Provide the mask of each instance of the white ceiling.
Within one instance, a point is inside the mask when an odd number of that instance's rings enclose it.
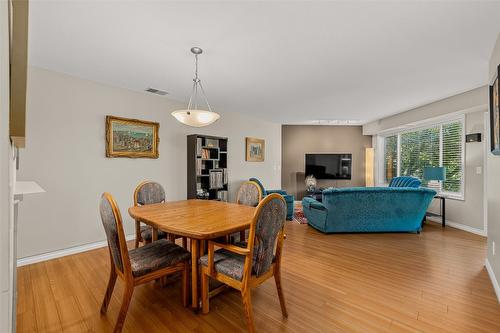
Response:
[[[287,124],[332,119],[370,121],[487,84],[488,80],[488,60],[500,28],[500,2],[373,2],[242,2],[188,2],[48,1],[31,1],[30,15],[29,56],[30,64],[100,82],[139,91],[152,87],[167,90],[171,98],[187,102],[191,88],[193,72],[193,58],[189,51],[191,46],[200,46],[205,50],[200,59],[200,75],[210,102],[216,111],[247,113],[273,121]]]

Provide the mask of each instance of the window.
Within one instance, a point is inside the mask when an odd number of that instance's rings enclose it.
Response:
[[[463,197],[463,147],[464,125],[463,120],[457,120],[433,126],[399,133],[385,137],[384,144],[384,171],[386,183],[396,176],[413,176],[421,179],[423,186],[427,186],[427,181],[423,180],[423,171],[425,167],[435,167],[442,166],[446,168],[446,179],[442,185],[442,191],[458,197]]]

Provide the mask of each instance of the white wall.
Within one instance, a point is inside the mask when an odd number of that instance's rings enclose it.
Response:
[[[500,244],[500,156],[496,156],[490,153],[488,146],[487,161],[487,200],[488,236],[488,252],[487,257],[490,264],[496,277],[500,279],[500,256],[498,251]],[[500,63],[500,35],[499,35],[489,62],[489,77],[492,83],[497,74],[497,67]],[[492,242],[495,242],[497,250],[495,255],[493,255],[492,246]],[[499,295],[497,290],[497,297]],[[489,136],[489,131],[487,135]]]
[[[12,243],[12,237],[10,209],[11,203],[11,193],[9,187],[10,146],[9,135],[9,42],[8,9],[9,3],[1,0],[0,5],[0,332],[10,332],[12,323],[13,299],[13,255],[11,247]]]
[[[19,240],[18,253],[20,258],[103,240],[105,237],[97,209],[98,201],[102,192],[107,191],[114,195],[125,218],[126,234],[133,234],[133,220],[128,216],[127,208],[132,205],[132,194],[135,187],[141,180],[148,179],[158,181],[166,188],[167,200],[180,200],[186,198],[186,135],[195,133],[208,134],[229,137],[228,161],[230,188],[230,200],[234,200],[236,191],[241,181],[253,176],[260,178],[267,188],[280,188],[281,125],[262,121],[237,114],[235,110],[222,111],[220,121],[208,127],[195,130],[178,123],[169,113],[182,105],[168,98],[116,88],[31,66],[28,79],[27,148],[21,152],[20,161],[23,167],[18,176],[19,180],[36,180],[48,193],[33,199],[26,197],[19,218]],[[160,122],[160,159],[105,158],[105,114]],[[245,136],[262,138],[266,140],[266,151],[265,162],[245,162]]]
[[[481,143],[465,143],[465,180],[464,201],[450,199],[446,201],[446,219],[453,224],[456,223],[470,227],[486,236],[484,225],[484,209],[483,205],[484,199],[484,153],[485,149],[484,130],[484,112],[479,111],[467,114],[465,121],[465,128],[466,134],[477,133],[481,133],[483,140]],[[430,210],[439,213],[439,200],[434,200]],[[481,168],[481,173],[477,174],[477,168]]]
[[[454,115],[465,114],[465,128],[466,134],[475,133],[482,133],[484,138],[484,114],[487,109],[487,98],[488,90],[486,86],[454,96],[367,124],[363,126],[363,133],[372,135],[416,125],[429,121],[442,119]],[[476,174],[477,167],[484,169],[484,152],[486,143],[484,139],[481,143],[465,143],[465,181],[464,200],[446,199],[446,218],[450,225],[485,235],[484,224],[484,173]],[[376,178],[377,185],[381,183],[380,178],[383,174],[383,166],[377,165]],[[380,162],[380,157],[383,152],[383,148],[378,141],[375,150],[377,156],[376,160]],[[439,203],[436,199],[430,207],[431,211],[439,211]]]

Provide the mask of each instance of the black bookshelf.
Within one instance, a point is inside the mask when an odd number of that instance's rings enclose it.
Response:
[[[223,137],[210,136],[206,135],[194,134],[187,136],[187,199],[194,199],[219,200],[227,201],[228,195],[228,171],[227,167],[228,157],[228,139]]]

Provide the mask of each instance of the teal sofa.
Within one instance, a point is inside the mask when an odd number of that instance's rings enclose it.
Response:
[[[306,196],[302,201],[303,211],[309,225],[320,231],[328,233],[375,232],[420,232],[423,218],[429,205],[436,194],[434,190],[423,188],[397,187],[357,187],[353,188],[336,188],[323,191],[321,202]]]
[[[282,195],[286,203],[287,207],[287,214],[286,216],[287,220],[292,220],[294,215],[294,203],[295,199],[293,195],[289,195],[286,191],[282,190],[266,190],[261,182],[256,178],[250,178],[249,181],[252,181],[258,184],[262,192],[263,197],[267,196],[268,194],[275,193]]]

